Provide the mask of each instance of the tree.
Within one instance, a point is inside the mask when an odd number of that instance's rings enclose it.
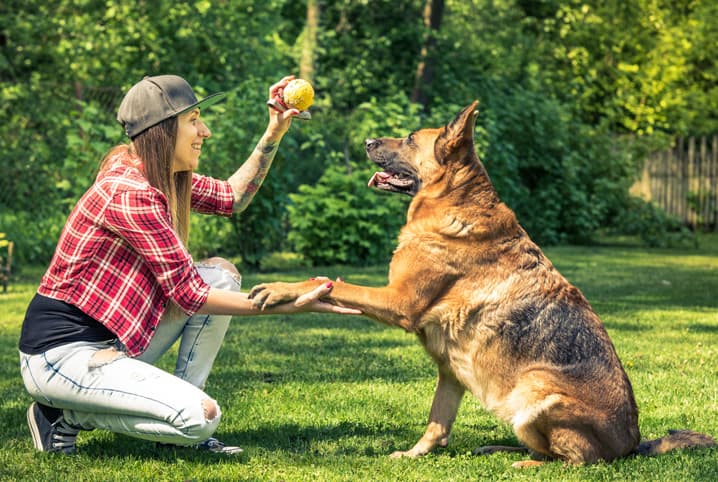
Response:
[[[411,101],[419,103],[426,107],[429,99],[426,90],[433,82],[436,58],[436,47],[437,45],[436,36],[440,28],[444,10],[444,0],[426,0],[426,4],[424,10],[424,26],[426,30],[420,55],[420,59],[417,67],[414,84],[411,96]]]
[[[303,33],[301,58],[299,68],[300,77],[312,82],[314,78],[314,74],[315,70],[314,65],[320,15],[320,6],[317,0],[307,0],[307,4],[306,25]]]

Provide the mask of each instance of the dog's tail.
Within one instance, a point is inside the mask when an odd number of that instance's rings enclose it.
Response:
[[[661,454],[678,449],[711,447],[716,445],[715,439],[710,436],[690,430],[669,430],[669,435],[658,439],[646,441],[639,444],[635,451],[636,454],[641,455],[652,456]]]

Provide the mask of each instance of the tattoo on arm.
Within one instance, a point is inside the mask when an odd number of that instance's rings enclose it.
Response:
[[[261,140],[258,144],[250,156],[245,162],[228,180],[234,192],[234,212],[241,212],[247,207],[262,184],[268,173],[278,148],[278,142],[274,141],[265,141]]]

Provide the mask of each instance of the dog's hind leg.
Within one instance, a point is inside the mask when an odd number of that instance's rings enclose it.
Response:
[[[557,459],[573,465],[580,465],[593,463],[600,459],[610,460],[601,453],[602,444],[596,437],[590,424],[574,423],[552,419],[550,415],[544,415],[529,423],[513,426],[517,437],[529,447],[532,454],[532,460],[523,461],[512,464],[513,468],[522,468],[538,466],[540,462]]]
[[[444,372],[440,369],[434,398],[426,431],[420,440],[409,451],[397,451],[391,454],[391,458],[423,456],[438,445],[446,447],[448,443],[450,432],[461,402],[465,389],[452,374]]]

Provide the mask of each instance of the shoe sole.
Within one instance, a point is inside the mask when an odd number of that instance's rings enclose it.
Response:
[[[37,403],[33,402],[28,409],[27,414],[27,420],[35,448],[40,451],[45,451],[45,450],[42,444],[42,438],[33,413],[35,405]]]
[[[220,454],[231,455],[237,455],[242,453],[243,449],[240,447],[223,447],[222,449],[212,450],[210,448],[209,452]]]

